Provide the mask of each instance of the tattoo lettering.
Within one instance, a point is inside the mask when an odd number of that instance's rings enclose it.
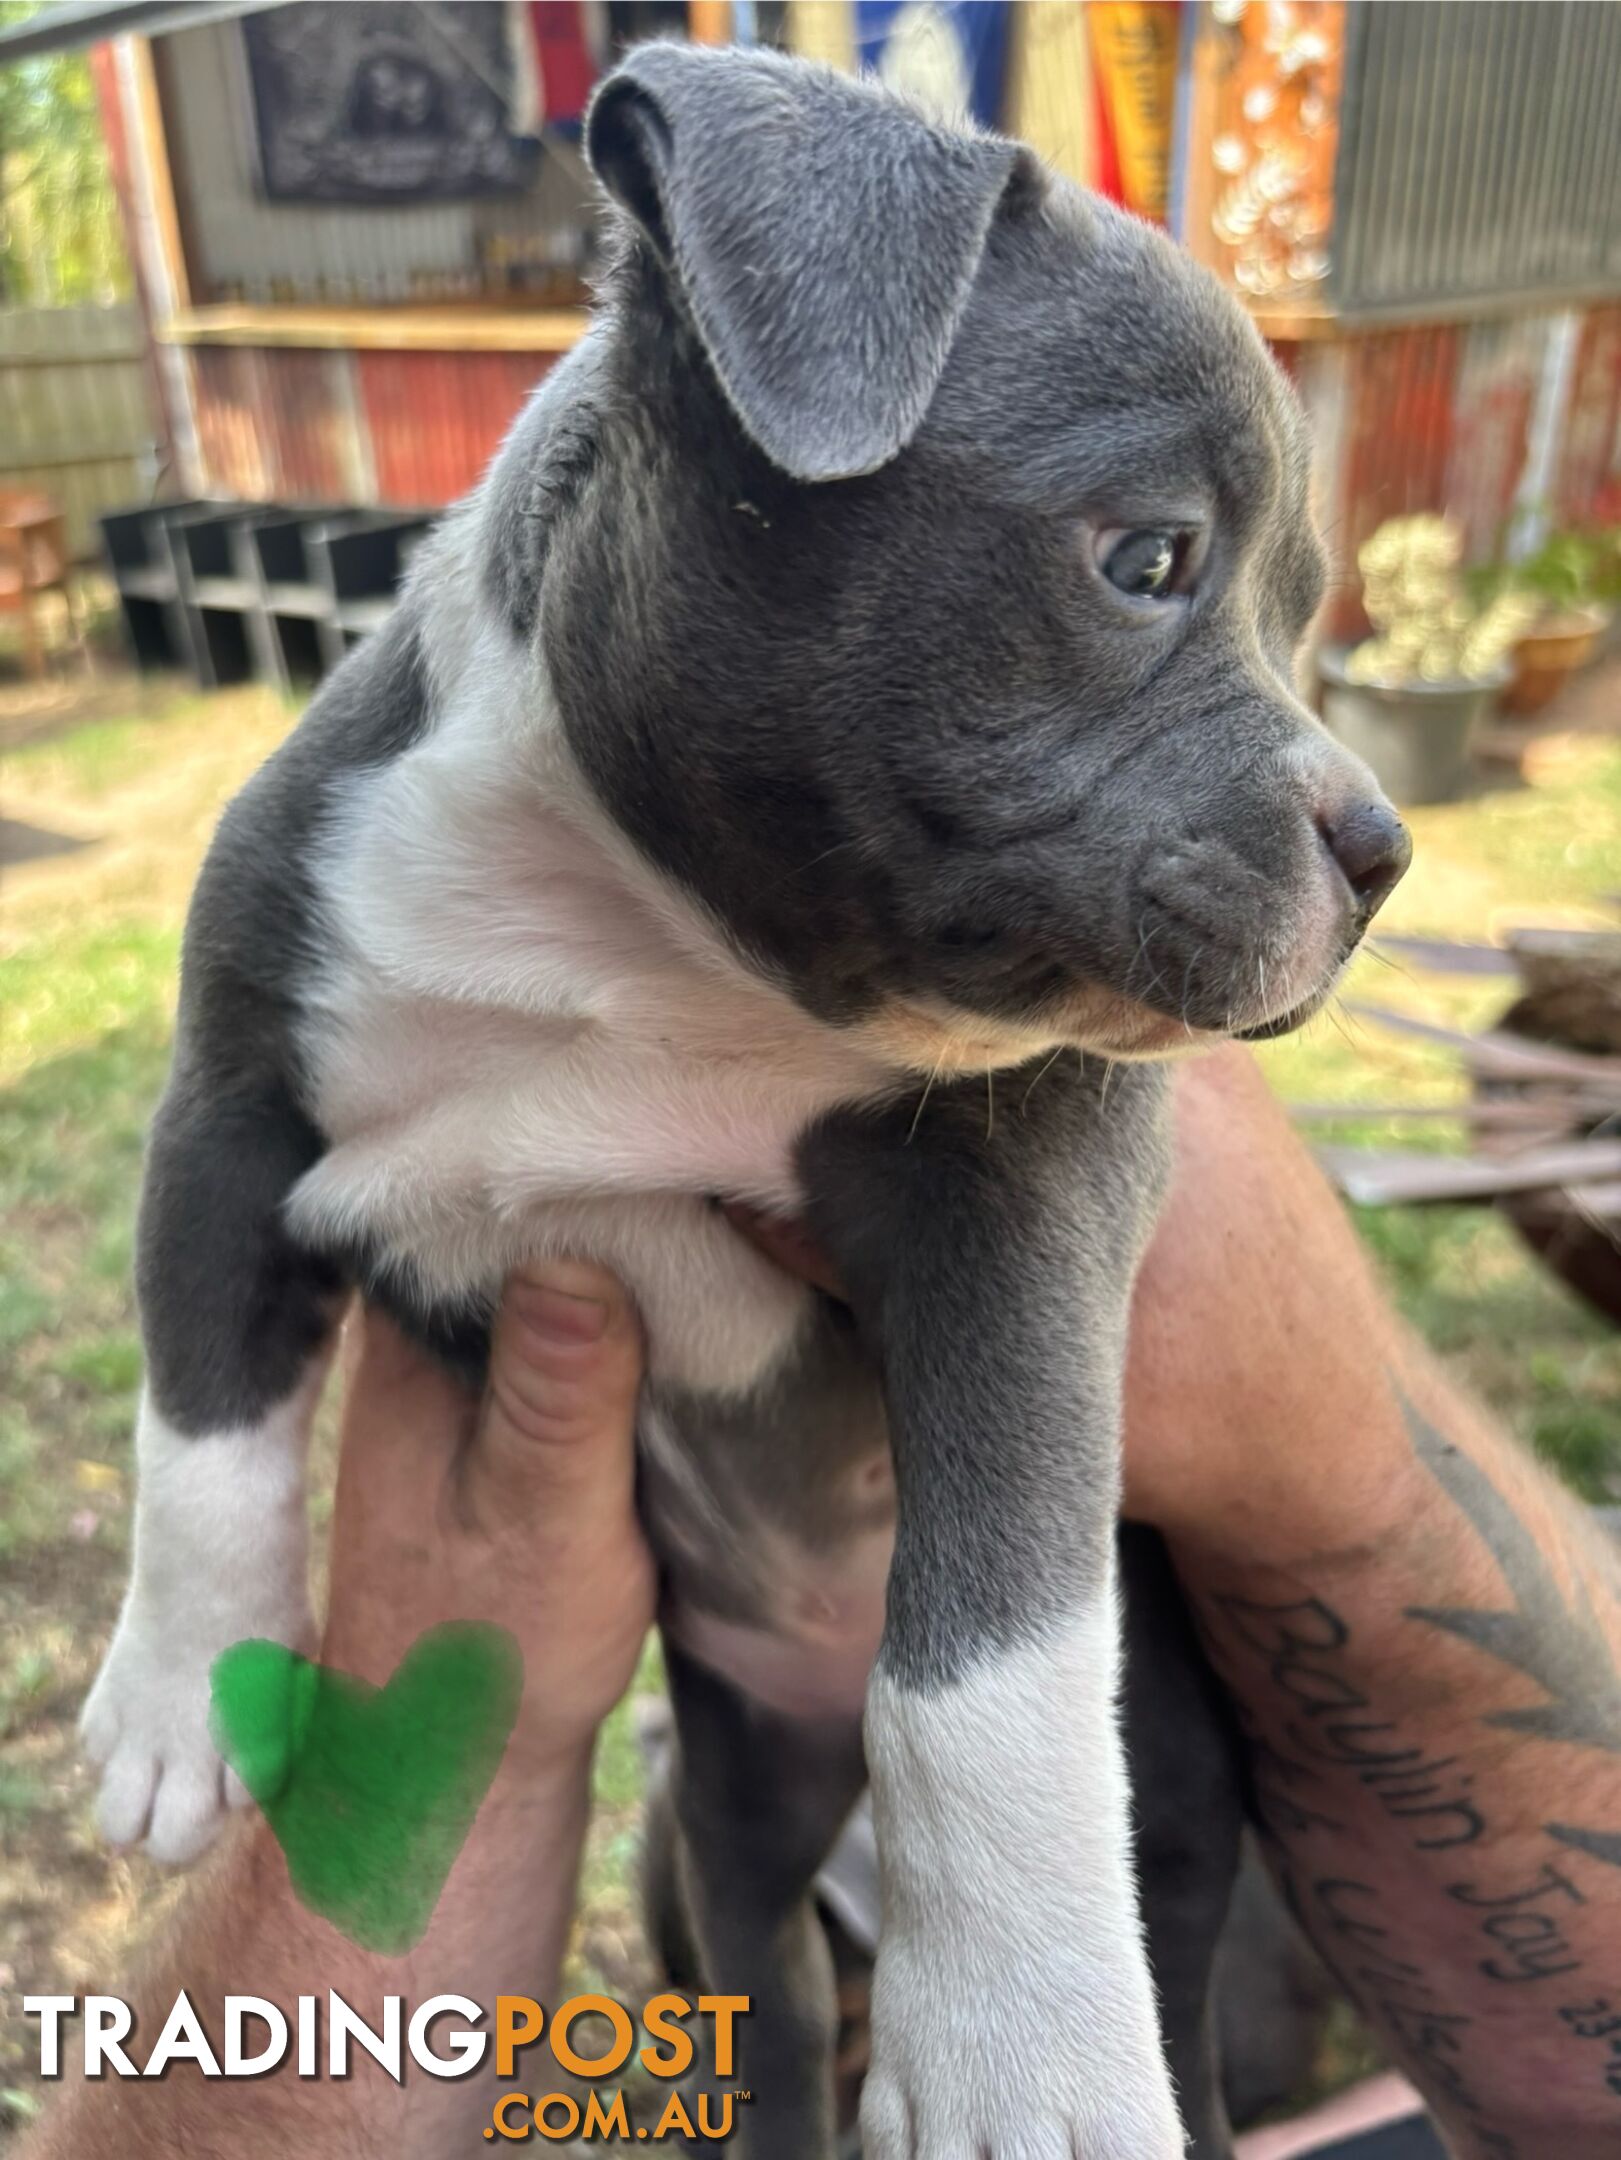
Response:
[[[1420,1965],[1398,1953],[1384,1919],[1380,1894],[1372,1885],[1341,1876],[1315,1879],[1304,1902],[1292,1877],[1285,1881],[1289,1902],[1345,1992],[1383,2027],[1427,2091],[1474,2118],[1485,2108],[1461,2060],[1464,2043],[1475,2021],[1469,2013],[1447,2005]],[[1470,2127],[1477,2149],[1491,2160],[1519,2160],[1519,2146],[1508,2133],[1474,2122]]]
[[[1461,1907],[1488,1913],[1482,1930],[1494,1947],[1494,1955],[1481,1961],[1478,1968],[1487,1979],[1510,1984],[1534,1982],[1581,1969],[1581,1961],[1562,1932],[1560,1914],[1539,1909],[1546,1900],[1564,1898],[1579,1908],[1588,1902],[1577,1886],[1549,1862],[1537,1881],[1516,1892],[1489,1894],[1469,1883],[1449,1884],[1446,1894]]]
[[[1419,1851],[1438,1851],[1477,1843],[1486,1833],[1484,1816],[1468,1796],[1473,1774],[1459,1770],[1456,1756],[1430,1757],[1422,1747],[1402,1745],[1394,1722],[1372,1717],[1369,1698],[1335,1662],[1351,1643],[1348,1625],[1322,1599],[1312,1597],[1277,1606],[1225,1595],[1215,1601],[1233,1633],[1266,1663],[1270,1679],[1295,1708],[1283,1732],[1287,1750],[1274,1749],[1274,1768],[1285,1763],[1296,1776],[1329,1770],[1347,1772],[1372,1794],[1389,1818],[1414,1825],[1414,1844]],[[1297,1794],[1287,1804],[1299,1807]]]
[[[1583,1930],[1592,1933],[1591,1899],[1564,1857],[1520,1862],[1517,1876],[1492,1871],[1493,1831],[1467,1753],[1434,1750],[1414,1728],[1380,1715],[1361,1684],[1350,1623],[1320,1597],[1304,1595],[1273,1603],[1230,1595],[1203,1599],[1200,1620],[1217,1663],[1256,1659],[1271,1683],[1277,1709],[1266,1715],[1240,1702],[1258,1805],[1292,1908],[1344,1989],[1391,2041],[1435,2100],[1469,2123],[1470,2151],[1494,2160],[1521,2160],[1516,2137],[1491,2125],[1479,2011],[1482,1981],[1548,2006],[1568,2040],[1601,2049],[1606,2087],[1621,2098],[1621,1998],[1598,1993],[1561,2006],[1549,1984],[1584,1971]],[[1479,1713],[1483,1724],[1530,1740],[1559,1741],[1621,1757],[1621,1673],[1599,1605],[1606,1551],[1595,1546],[1593,1567],[1574,1567],[1568,1592],[1558,1550],[1545,1552],[1482,1466],[1431,1426],[1397,1390],[1415,1455],[1476,1531],[1499,1568],[1506,1595],[1495,1610],[1427,1603],[1406,1608],[1407,1619],[1461,1640],[1530,1683],[1537,1699]],[[1443,1962],[1424,1948],[1436,1915],[1387,1904],[1379,1886],[1324,1867],[1367,1843],[1347,1840],[1353,1791],[1374,1802],[1416,1856],[1455,1855],[1430,1892],[1466,1929],[1474,1966],[1459,1962],[1456,1924]],[[1621,1828],[1544,1825],[1557,1845],[1621,1869]]]
[[[1585,2002],[1562,2006],[1557,2014],[1571,2033],[1580,2040],[1599,2043],[1604,2047],[1606,2060],[1605,2083],[1612,2093],[1621,2098],[1621,2003],[1606,1996]]]

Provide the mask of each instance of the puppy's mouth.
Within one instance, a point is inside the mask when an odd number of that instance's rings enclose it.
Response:
[[[1234,1031],[1235,1039],[1250,1043],[1270,1041],[1291,1033],[1315,1017],[1324,1009],[1333,993],[1333,981],[1330,984],[1285,1012],[1270,1019]]]
[[[1354,943],[1305,996],[1282,1010],[1250,1021],[1228,1012],[1219,1020],[1173,1010],[1153,1000],[1094,981],[1080,982],[1022,1022],[993,1018],[930,996],[896,999],[864,1025],[862,1032],[887,1063],[936,1076],[1014,1068],[1058,1048],[1072,1048],[1112,1059],[1162,1061],[1227,1040],[1265,1042],[1284,1036],[1312,1020],[1327,1006],[1355,949]]]
[[[1287,1034],[1315,1016],[1329,1001],[1339,970],[1330,982],[1285,1012],[1245,1027],[1202,1025],[1123,994],[1093,986],[1031,1026],[1008,1025],[923,1003],[896,1003],[862,1031],[889,1064],[936,1076],[1017,1068],[1036,1056],[1065,1047],[1124,1061],[1164,1061],[1231,1039],[1257,1043]]]

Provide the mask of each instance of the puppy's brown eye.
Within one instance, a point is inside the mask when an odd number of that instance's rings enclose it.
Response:
[[[1103,576],[1120,591],[1132,597],[1151,599],[1171,598],[1179,588],[1181,571],[1188,551],[1189,535],[1172,531],[1141,529],[1099,535],[1097,560]]]

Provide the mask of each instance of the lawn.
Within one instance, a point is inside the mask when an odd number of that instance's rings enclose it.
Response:
[[[31,726],[0,774],[7,816],[74,845],[29,861],[7,877],[0,941],[0,1363],[9,1378],[0,1415],[0,2133],[31,2110],[32,2029],[6,2021],[22,1990],[78,1992],[109,1984],[126,1946],[173,1892],[146,1862],[106,1854],[89,1824],[90,1786],[72,1745],[72,1719],[116,1611],[130,1514],[129,1434],[140,1365],[130,1297],[131,1230],[144,1127],[164,1072],[185,896],[220,804],[283,735],[293,716],[260,690],[204,697],[132,691],[123,712],[101,691],[93,718]],[[1438,1209],[1362,1215],[1360,1225],[1402,1304],[1441,1352],[1545,1455],[1592,1495],[1621,1492],[1621,1341],[1537,1269],[1489,1212]],[[1621,742],[1570,735],[1543,744],[1530,788],[1416,816],[1418,863],[1388,911],[1393,928],[1478,938],[1516,921],[1606,922],[1605,895],[1621,890]],[[1286,1096],[1349,1103],[1456,1100],[1460,1082],[1443,1057],[1340,1014],[1264,1054]],[[634,1991],[638,1956],[631,1871],[640,1772],[628,1710],[611,1728],[599,1762],[599,1813],[577,1948],[578,1977]],[[1362,958],[1345,996],[1472,1022],[1501,1002],[1502,987],[1415,977]]]

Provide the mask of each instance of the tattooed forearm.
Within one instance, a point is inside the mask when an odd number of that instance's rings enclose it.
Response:
[[[1189,1581],[1215,1665],[1228,1676],[1248,1743],[1256,1807],[1296,1915],[1345,1989],[1424,2088],[1471,2160],[1541,2160],[1557,2134],[1561,2155],[1621,2151],[1621,1567],[1578,1509],[1490,1439],[1472,1452],[1441,1433],[1397,1390],[1409,1444],[1412,1528],[1371,1554],[1330,1555],[1316,1581],[1306,1569],[1253,1581]],[[1550,2080],[1568,2097],[1569,2120],[1543,2112]]]
[[[1275,1604],[1229,1595],[1213,1598],[1213,1636],[1258,1658],[1283,1713],[1260,1740],[1252,1714],[1241,1718],[1251,1737],[1252,1780],[1262,1827],[1274,1841],[1276,1866],[1290,1907],[1342,1988],[1435,2100],[1474,2123],[1475,2150],[1489,2160],[1522,2160],[1513,2136],[1484,2121],[1488,2106],[1470,2078],[1467,2051],[1477,2019],[1430,1975],[1425,1960],[1393,1925],[1378,1887],[1350,1875],[1318,1873],[1325,1847],[1344,1840],[1349,1826],[1335,1787],[1349,1779],[1421,1852],[1473,1846],[1488,1838],[1486,1818],[1461,1789],[1469,1777],[1456,1760],[1404,1739],[1395,1720],[1372,1716],[1370,1697],[1346,1669],[1353,1648],[1351,1626],[1318,1596]]]

